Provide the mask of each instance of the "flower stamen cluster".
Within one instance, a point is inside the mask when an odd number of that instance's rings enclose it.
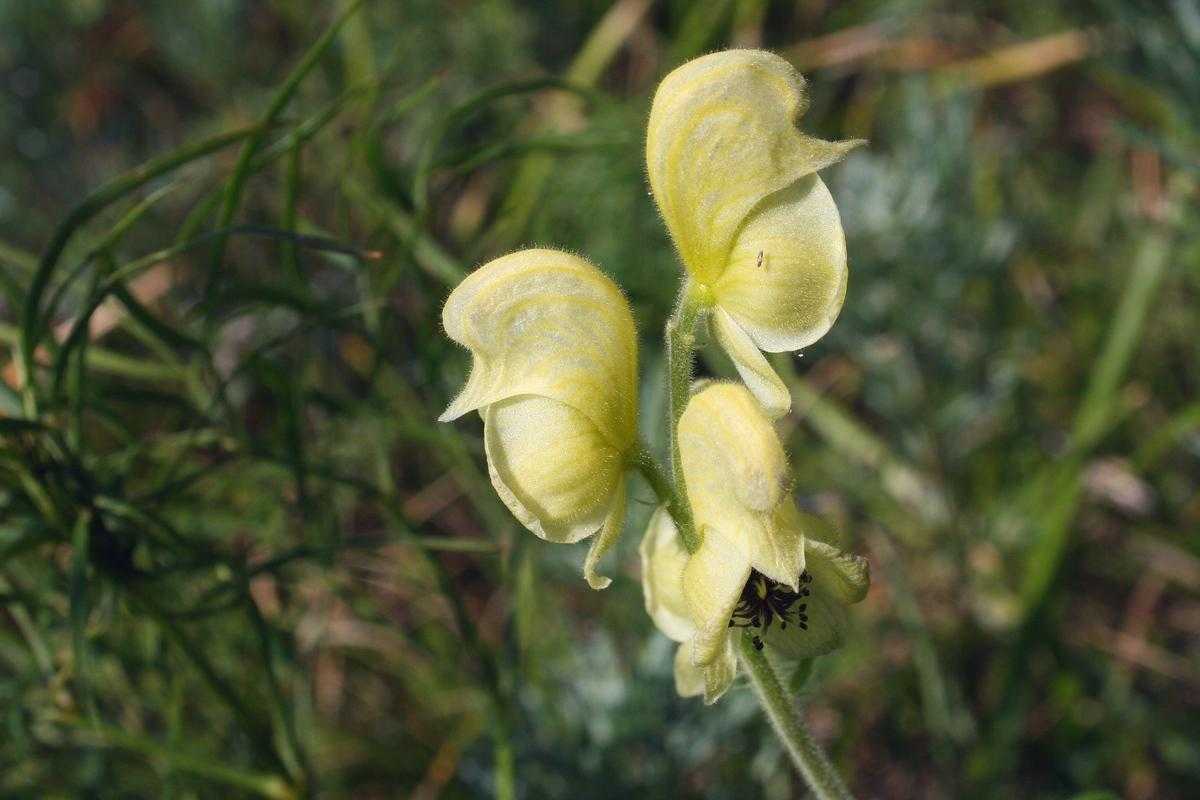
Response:
[[[801,573],[799,581],[801,587],[798,593],[786,584],[775,581],[754,570],[746,584],[730,619],[728,627],[761,628],[764,633],[769,629],[774,619],[778,617],[780,630],[786,630],[789,620],[806,632],[808,628],[807,603],[794,604],[810,596],[811,592],[807,585],[812,582],[812,577],[806,570]],[[754,634],[752,641],[757,650],[762,650],[764,645],[761,635]]]

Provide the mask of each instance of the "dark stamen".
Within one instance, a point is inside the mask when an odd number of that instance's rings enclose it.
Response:
[[[812,582],[812,576],[806,571],[802,572],[798,582],[802,588],[797,592],[785,585],[764,576],[755,570],[751,575],[743,590],[729,622],[729,627],[752,627],[766,632],[778,617],[780,630],[785,630],[789,623],[798,625],[802,631],[808,629],[807,604],[796,602],[811,594],[807,585]],[[755,635],[752,641],[757,650],[761,650],[763,646],[761,635]]]

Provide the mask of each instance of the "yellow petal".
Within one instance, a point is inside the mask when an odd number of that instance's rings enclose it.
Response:
[[[787,464],[785,455],[769,419],[745,388],[736,383],[710,382],[690,398],[679,422],[679,441],[684,475],[696,515],[702,515],[709,510],[719,511],[728,506],[727,496],[731,496],[737,506],[761,512],[773,509],[783,496]]]
[[[617,541],[623,529],[626,509],[626,496],[623,474],[618,474],[618,481],[609,510],[599,534],[593,540],[586,555],[583,572],[585,578],[592,589],[599,590],[607,588],[611,583],[611,578],[597,574],[598,562]]]
[[[710,705],[716,702],[731,686],[737,672],[737,662],[731,636],[727,635],[718,655],[711,663],[701,666],[695,665],[689,653],[690,648],[684,644],[677,649],[674,661],[674,671],[677,693],[682,697],[703,696],[705,704]]]
[[[769,195],[839,160],[856,142],[827,143],[802,134],[794,125],[807,106],[803,79],[783,58],[759,50],[732,50],[703,56],[674,70],[662,81],[655,95],[648,124],[647,165],[652,192],[688,270],[703,283],[715,281],[723,271],[735,236],[751,209]]]
[[[556,400],[532,395],[520,395],[490,404],[483,410],[485,448],[490,476],[497,493],[520,522],[542,539],[562,543],[576,542],[600,529],[615,502],[622,502],[624,465],[622,455],[601,435],[594,424],[579,411]]]
[[[804,533],[805,528],[792,496],[786,496],[776,508],[770,522],[771,540],[774,548],[773,557],[778,565],[777,569],[783,574],[799,576],[806,568],[807,541]],[[774,576],[760,568],[759,571],[794,588],[799,588],[798,580],[785,580]]]
[[[733,245],[727,268],[712,288],[717,304],[728,312],[759,349],[771,352],[794,351],[808,346],[829,331],[844,302],[848,273],[845,241],[838,211],[824,183],[813,174],[778,193],[752,212]]]
[[[692,639],[691,656],[696,665],[710,665],[721,653],[727,637],[729,621],[743,589],[751,573],[751,563],[743,551],[743,547],[722,529],[705,527],[702,531],[703,538],[700,548],[688,558],[683,574],[683,593],[687,603],[688,613],[697,629]]]
[[[737,659],[732,636],[727,633],[725,637],[725,642],[716,659],[705,667],[703,671],[704,683],[704,703],[709,706],[719,700],[732,684],[737,672]]]
[[[683,642],[690,640],[695,632],[695,626],[690,617],[683,591],[683,571],[688,559],[688,554],[682,545],[675,525],[666,509],[660,506],[652,515],[639,549],[641,557],[643,591],[646,610],[658,629],[674,641]]]
[[[768,417],[746,388],[732,383],[710,383],[691,397],[679,423],[679,443],[683,474],[697,527],[703,534],[702,544],[692,560],[702,557],[715,563],[694,568],[717,576],[721,571],[720,561],[728,559],[740,573],[743,562],[770,578],[796,588],[804,563],[803,534],[793,514],[794,508],[787,494],[787,459]]]
[[[705,668],[695,665],[692,660],[690,653],[691,648],[687,645],[681,645],[676,650],[674,662],[674,674],[677,693],[682,697],[694,697],[704,694],[705,688]]]
[[[517,395],[536,395],[558,401],[584,415],[616,451],[627,453],[636,436],[636,333],[627,301],[615,284],[585,260],[560,251],[537,249],[521,251],[496,259],[472,273],[450,294],[443,311],[443,324],[448,335],[471,351],[474,363],[467,384],[438,420],[449,421],[469,412]]]
[[[713,331],[719,344],[729,356],[746,386],[754,395],[770,418],[777,419],[787,414],[791,405],[790,392],[749,336],[725,310],[718,305],[712,314]]]

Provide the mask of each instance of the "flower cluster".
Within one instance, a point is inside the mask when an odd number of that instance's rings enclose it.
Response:
[[[651,190],[686,270],[682,299],[703,319],[745,383],[699,382],[677,421],[675,493],[653,515],[641,546],[646,609],[662,632],[679,643],[675,678],[679,693],[713,702],[730,686],[738,667],[732,637],[745,629],[755,645],[792,659],[831,651],[840,642],[846,606],[863,598],[868,584],[866,560],[841,553],[826,525],[797,508],[791,496],[787,459],[771,423],[790,409],[790,394],[762,353],[795,351],[816,341],[831,327],[841,308],[847,285],[846,249],[838,212],[817,171],[838,161],[859,142],[827,142],[802,134],[795,125],[806,106],[803,80],[787,62],[767,52],[738,49],[704,56],[678,68],[663,80],[653,101],[645,151]],[[537,248],[506,255],[479,268],[451,293],[443,311],[446,334],[472,352],[472,370],[464,388],[439,419],[449,421],[475,410],[482,416],[489,475],[498,494],[524,527],[543,539],[567,544],[595,535],[584,564],[584,577],[597,590],[610,583],[596,568],[624,526],[626,472],[638,462],[636,333],[627,301],[617,286],[588,261],[565,252]],[[680,497],[693,535],[681,537]]]
[[[785,455],[768,417],[746,389],[736,384],[712,383],[695,392],[678,424],[683,476],[702,540],[694,553],[684,551],[670,516],[661,508],[654,514],[641,547],[646,610],[666,635],[682,644],[676,656],[676,685],[682,696],[703,695],[711,704],[730,686],[737,667],[731,634],[739,627],[754,628],[756,646],[767,645],[793,659],[817,656],[839,646],[845,622],[844,606],[864,598],[868,584],[867,562],[815,537],[835,538],[818,519],[799,510],[790,496]]]

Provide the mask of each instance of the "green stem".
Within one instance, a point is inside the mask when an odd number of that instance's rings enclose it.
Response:
[[[676,490],[675,486],[667,472],[650,452],[644,442],[639,442],[630,464],[641,473],[657,497],[660,503],[664,504],[675,523],[680,536],[689,552],[694,552],[699,544],[695,531],[690,509],[686,501]]]
[[[739,636],[740,660],[777,735],[787,750],[795,766],[819,800],[854,800],[852,795],[827,757],[805,728],[799,715],[764,654],[754,647],[750,635]]]
[[[507,718],[507,713],[503,710],[497,709],[493,732],[495,769],[494,782],[494,789],[497,800],[515,800],[516,796],[515,767],[515,756],[512,740],[511,730]]]
[[[696,328],[710,304],[703,288],[688,280],[683,287],[677,307],[666,325],[666,344],[668,364],[669,409],[670,419],[669,429],[672,472],[678,515],[673,513],[687,552],[695,552],[701,542],[692,525],[692,516],[685,486],[683,481],[677,427],[689,397],[696,343]],[[679,524],[682,519],[686,525]]]

